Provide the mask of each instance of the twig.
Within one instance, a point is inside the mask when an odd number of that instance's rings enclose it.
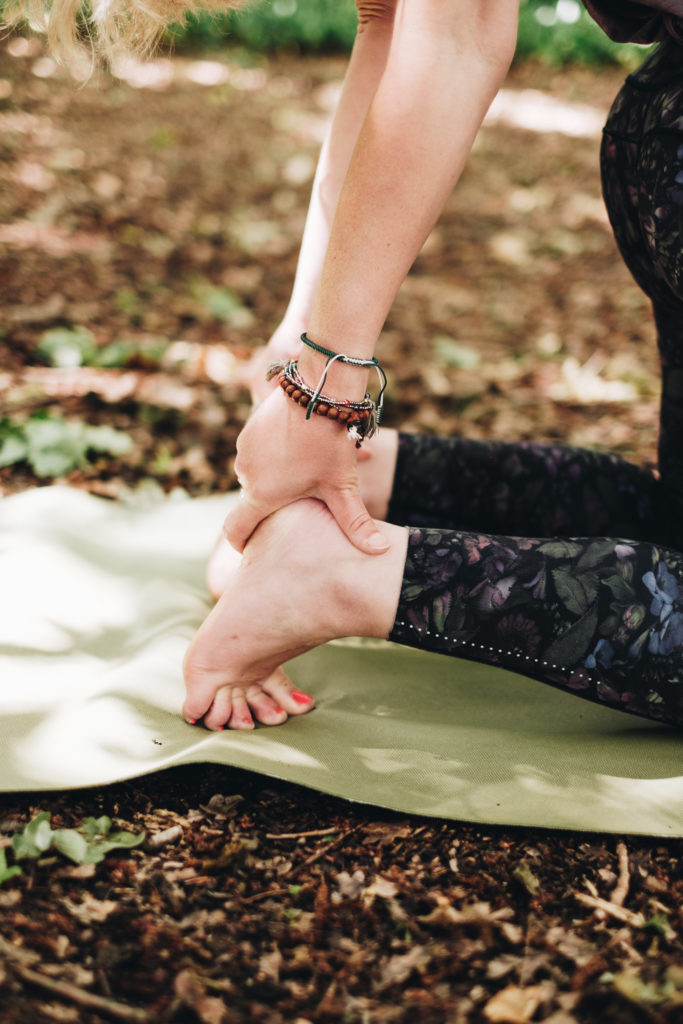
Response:
[[[183,832],[181,825],[174,825],[151,836],[148,840],[148,846],[154,849],[157,849],[174,842],[182,837]]]
[[[101,1012],[131,1024],[149,1024],[150,1018],[147,1011],[128,1006],[86,991],[68,982],[52,979],[30,968],[27,964],[34,964],[41,958],[33,951],[18,947],[0,935],[0,951],[11,962],[11,966],[15,973],[28,982],[78,1004]]]
[[[619,842],[616,849],[618,861],[619,874],[617,883],[610,896],[609,903],[615,906],[623,906],[625,900],[628,893],[630,881],[630,876],[628,852],[626,846],[623,842]],[[606,920],[607,913],[601,910],[597,910],[595,915],[598,920]],[[597,891],[593,891],[593,895],[597,897]]]
[[[38,972],[17,963],[14,968],[17,974],[25,981],[81,1006],[89,1008],[130,1024],[148,1024],[151,1020],[147,1011],[128,1006],[86,991],[68,982],[49,978]]]
[[[338,834],[340,830],[338,827],[331,827],[331,828],[312,830],[295,833],[270,833],[266,834],[265,838],[270,839],[295,839],[313,837],[320,837]]]
[[[267,898],[285,895],[290,895],[291,887],[287,888],[277,888],[257,893],[247,897],[241,897],[239,901],[243,904],[251,904]]]
[[[331,850],[336,848],[352,834],[360,828],[359,824],[352,828],[338,837],[337,839],[325,845],[320,848],[294,868],[289,874],[290,879],[297,877],[299,873],[322,857]]]
[[[604,899],[583,893],[575,893],[574,895],[576,900],[583,904],[634,927],[643,927],[645,919],[641,912],[634,912]]]
[[[629,888],[630,880],[629,862],[628,853],[626,846],[623,842],[619,842],[616,849],[619,867],[619,876],[617,884],[610,897],[610,902],[616,905],[623,906]]]

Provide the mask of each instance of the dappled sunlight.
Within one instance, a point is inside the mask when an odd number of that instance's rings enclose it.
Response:
[[[73,254],[104,255],[111,249],[111,239],[104,235],[91,232],[69,232],[57,225],[41,224],[26,220],[20,220],[9,224],[0,225],[0,243],[16,249],[38,249],[51,256],[62,257]]]
[[[599,402],[631,402],[638,399],[639,391],[631,381],[604,378],[601,373],[606,367],[607,360],[604,353],[596,352],[582,366],[575,357],[569,357],[562,362],[561,375],[547,390],[550,397],[558,401],[570,401],[587,405]]]
[[[227,84],[238,91],[249,92],[261,90],[268,84],[268,75],[263,68],[246,68],[231,64],[228,60],[189,60],[185,58],[174,58],[162,57],[146,61],[142,61],[126,56],[115,61],[112,66],[112,72],[114,76],[124,81],[133,88],[157,91],[164,91],[172,86],[187,83],[209,88]]]
[[[235,755],[239,754],[246,759],[246,766],[267,766],[267,770],[277,777],[287,777],[286,769],[300,769],[314,771],[318,773],[329,773],[331,769],[329,764],[301,747],[291,736],[292,729],[297,723],[297,719],[290,719],[282,725],[273,727],[259,727],[254,731],[229,730],[219,735],[210,734],[225,750],[225,760],[231,764]],[[284,734],[288,739],[278,740],[271,737],[274,729]],[[214,746],[213,753],[218,761],[223,760]]]
[[[104,696],[75,704],[67,700],[61,702],[13,746],[15,769],[23,773],[25,779],[43,783],[55,775],[55,766],[59,766],[60,785],[67,786],[87,785],[97,781],[115,779],[152,770],[160,760],[163,746],[159,738],[159,728],[143,721],[137,713],[120,698]]]
[[[599,137],[604,123],[606,111],[588,105],[567,102],[535,89],[526,89],[519,91],[503,88],[499,92],[492,103],[484,123],[485,125],[498,123],[532,132],[545,133],[554,132],[573,137],[586,138]]]

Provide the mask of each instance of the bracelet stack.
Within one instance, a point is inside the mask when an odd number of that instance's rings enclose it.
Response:
[[[306,409],[306,420],[314,413],[345,425],[350,437],[359,449],[365,437],[371,437],[378,428],[382,418],[384,393],[387,381],[385,373],[376,359],[361,359],[332,352],[311,342],[304,333],[300,339],[311,348],[328,357],[321,379],[315,389],[307,385],[299,373],[297,360],[271,364],[266,375],[268,380],[275,378],[287,396]],[[362,401],[340,400],[326,396],[322,392],[329,368],[336,361],[359,367],[376,368],[380,382],[380,391],[376,403],[367,392]]]

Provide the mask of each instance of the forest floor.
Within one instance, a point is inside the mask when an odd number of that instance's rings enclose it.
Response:
[[[410,817],[351,804],[250,773],[197,765],[97,790],[0,796],[0,853],[39,810],[50,811],[53,827],[77,827],[89,816],[110,815],[118,828],[147,833],[144,845],[93,865],[71,865],[53,855],[26,862],[21,876],[0,881],[0,1018],[4,1024],[139,1022],[287,1022],[378,1022],[669,1024],[683,1020],[683,881],[681,841],[496,827]],[[249,356],[276,325],[287,303],[318,146],[339,89],[344,63],[336,58],[257,58],[236,52],[212,59],[161,59],[146,68],[126,66],[79,89],[34,42],[13,39],[0,42],[0,407],[1,495],[57,481],[110,498],[126,497],[144,481],[201,495],[234,487],[234,444],[251,405],[243,374]],[[600,199],[598,160],[600,125],[623,75],[617,70],[556,69],[528,64],[514,68],[498,106],[481,131],[465,174],[394,304],[379,350],[390,377],[388,421],[391,425],[487,438],[535,438],[607,448],[648,466],[655,462],[658,391],[657,359],[648,306],[619,260]],[[79,425],[115,427],[131,439],[122,447],[108,433],[98,454],[78,434]]]

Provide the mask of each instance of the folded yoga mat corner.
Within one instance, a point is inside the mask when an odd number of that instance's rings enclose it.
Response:
[[[203,580],[203,568],[231,498],[172,498],[144,507],[113,503],[65,488],[51,486],[0,500],[0,790],[25,791],[100,785],[189,762],[217,762],[270,775],[349,799],[407,812],[492,824],[541,826],[683,837],[683,734],[601,707],[503,671],[377,642],[343,641],[309,653],[289,665],[293,679],[316,695],[317,710],[276,728],[214,734],[185,724],[179,716],[183,693],[181,662],[186,645],[210,606]]]

